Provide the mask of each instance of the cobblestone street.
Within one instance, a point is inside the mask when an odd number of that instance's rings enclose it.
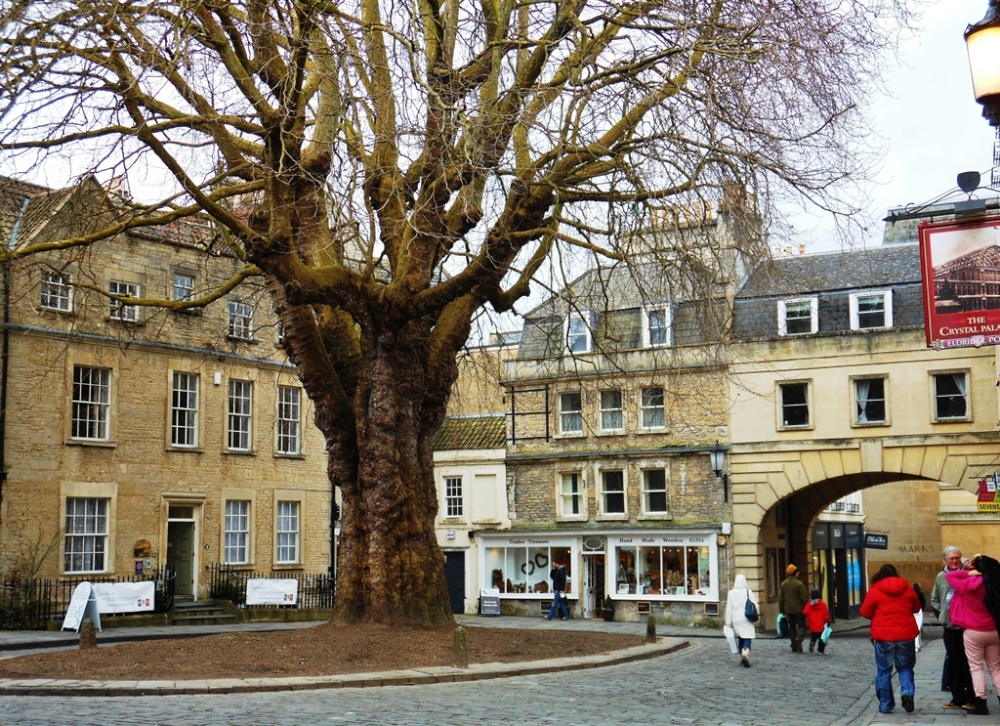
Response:
[[[0,714],[1,724],[49,724],[84,723],[188,726],[193,723],[234,725],[363,724],[463,725],[479,723],[587,725],[630,724],[766,725],[793,722],[801,726],[852,724],[946,724],[995,722],[996,716],[980,719],[940,708],[947,695],[940,691],[939,677],[944,648],[935,629],[930,629],[928,642],[918,656],[916,710],[908,715],[899,704],[892,715],[879,715],[871,686],[874,670],[871,646],[864,630],[845,633],[832,640],[826,656],[790,653],[786,642],[767,639],[755,640],[752,669],[743,669],[718,637],[690,637],[691,647],[677,654],[621,666],[459,684],[252,694],[106,698],[96,697],[4,697]],[[997,700],[991,696],[991,710],[995,715]]]

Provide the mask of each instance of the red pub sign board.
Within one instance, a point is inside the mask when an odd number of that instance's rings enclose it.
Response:
[[[938,349],[1000,345],[1000,215],[970,221],[921,224],[919,230],[923,294],[927,344]]]

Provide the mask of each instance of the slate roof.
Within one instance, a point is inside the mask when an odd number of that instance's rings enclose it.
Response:
[[[787,296],[809,292],[851,290],[919,283],[921,279],[919,251],[917,244],[897,244],[866,249],[783,257],[764,264],[754,271],[737,294],[736,300],[766,296]]]
[[[487,416],[448,417],[434,438],[433,447],[434,451],[453,450],[500,449],[505,448],[506,432],[504,415],[489,415]]]

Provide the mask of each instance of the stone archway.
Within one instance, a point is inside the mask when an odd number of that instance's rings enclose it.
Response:
[[[732,560],[734,571],[743,573],[758,592],[764,592],[766,563],[761,534],[767,514],[784,502],[788,502],[787,546],[793,558],[805,564],[811,560],[810,526],[817,513],[831,502],[857,491],[895,481],[924,479],[940,482],[940,488],[978,492],[978,484],[974,477],[997,459],[999,436],[966,435],[953,437],[909,437],[901,439],[855,439],[797,444],[736,446],[731,451],[731,486],[733,506]],[[773,623],[774,615],[765,609],[765,618]]]

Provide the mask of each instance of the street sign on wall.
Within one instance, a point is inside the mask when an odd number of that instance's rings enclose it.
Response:
[[[865,533],[865,548],[869,549],[888,550],[888,534],[878,534],[868,532],[870,533]]]

